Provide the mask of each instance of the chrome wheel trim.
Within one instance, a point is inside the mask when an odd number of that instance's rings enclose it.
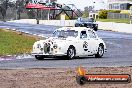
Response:
[[[99,48],[98,52],[101,57],[104,53],[103,47],[101,46],[99,46]]]
[[[72,58],[74,57],[75,53],[74,54],[74,49],[69,49],[68,54],[69,57]]]

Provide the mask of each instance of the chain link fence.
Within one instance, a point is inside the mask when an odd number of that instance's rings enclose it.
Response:
[[[5,21],[6,20],[12,20],[25,19],[36,19],[37,18],[43,20],[47,19],[47,15],[48,11],[47,10],[43,11],[45,10],[40,11],[42,10],[37,11],[34,9],[35,10],[31,9],[28,9],[30,10],[26,9],[20,12],[16,9],[8,8],[6,11]],[[0,12],[0,20],[3,20],[2,14]]]
[[[109,12],[107,16],[107,19],[126,19],[126,20],[130,19],[130,18],[129,14],[125,14],[117,13],[113,13]]]

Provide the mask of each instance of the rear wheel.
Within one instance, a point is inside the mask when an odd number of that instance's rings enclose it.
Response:
[[[96,55],[94,56],[97,58],[101,58],[103,56],[104,52],[104,47],[101,43],[101,45],[99,45],[98,51]]]
[[[44,60],[44,56],[39,55],[35,55],[35,58],[38,60]]]
[[[74,47],[69,47],[67,51],[67,55],[68,59],[73,59],[75,56],[76,52]]]

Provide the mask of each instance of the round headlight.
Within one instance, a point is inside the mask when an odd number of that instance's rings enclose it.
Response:
[[[57,44],[54,44],[53,47],[55,49],[57,49]]]
[[[41,44],[37,44],[37,48],[41,48]]]

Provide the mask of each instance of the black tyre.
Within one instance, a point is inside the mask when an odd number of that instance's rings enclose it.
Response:
[[[75,27],[77,27],[79,26],[75,24]]]
[[[92,30],[97,31],[99,29],[96,27]]]
[[[75,57],[76,51],[74,47],[69,47],[67,51],[67,58],[69,59],[73,59]]]
[[[77,76],[76,78],[76,82],[80,85],[84,85],[86,82],[86,81],[85,77],[81,76]]]
[[[80,24],[75,24],[75,27],[80,27]]]
[[[35,58],[38,60],[44,60],[44,56],[39,55],[35,55]]]
[[[87,24],[84,24],[84,27],[87,27]]]
[[[103,44],[100,44],[98,48],[98,51],[96,55],[94,56],[97,58],[101,58],[103,56],[104,52],[104,48]]]

